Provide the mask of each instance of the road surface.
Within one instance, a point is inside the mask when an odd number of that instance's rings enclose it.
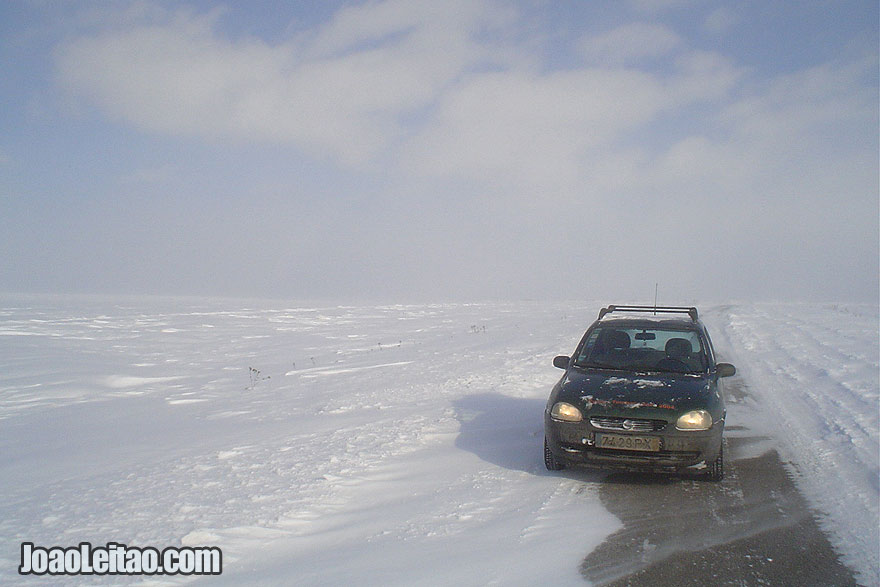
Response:
[[[853,574],[841,561],[817,523],[817,513],[811,510],[796,488],[790,473],[773,448],[773,441],[748,428],[748,387],[738,376],[725,386],[729,399],[728,427],[725,434],[726,477],[720,484],[696,480],[624,473],[609,474],[598,481],[603,505],[625,525],[585,558],[581,565],[582,575],[593,584],[618,586],[627,585],[857,585]]]

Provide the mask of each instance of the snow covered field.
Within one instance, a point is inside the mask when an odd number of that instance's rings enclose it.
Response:
[[[206,581],[319,584],[536,584],[551,576],[557,584],[583,584],[578,569],[581,559],[621,525],[597,499],[599,472],[562,476],[545,472],[541,458],[542,412],[550,387],[562,373],[550,365],[554,354],[569,354],[602,303],[510,303],[356,307],[217,300],[5,296],[0,304],[0,583],[35,584],[35,578],[17,576],[21,541],[47,546],[114,542],[140,546],[215,545],[224,549],[224,574]],[[879,410],[878,309],[870,305],[741,305],[701,307],[720,354],[735,363],[758,402],[772,445],[789,461],[799,486],[819,513],[832,541],[865,584],[878,583]],[[147,582],[185,583],[181,577]]]

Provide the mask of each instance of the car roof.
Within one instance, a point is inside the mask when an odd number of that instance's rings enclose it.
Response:
[[[618,304],[609,305],[600,310],[597,320],[591,328],[603,323],[631,327],[665,327],[706,332],[705,328],[700,321],[697,308],[692,306],[658,306],[655,302],[654,306],[642,305]],[[681,315],[686,313],[688,320]]]
[[[698,331],[703,329],[703,325],[699,320],[695,321],[688,318],[671,318],[668,316],[640,316],[636,317],[632,316],[627,317],[621,316],[619,317],[607,317],[596,321],[592,326],[617,326],[623,328],[643,327],[652,328],[673,328],[683,330],[693,330]]]

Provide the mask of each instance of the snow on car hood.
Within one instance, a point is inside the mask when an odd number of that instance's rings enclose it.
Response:
[[[683,410],[704,407],[714,399],[712,380],[708,375],[676,374],[633,374],[599,370],[580,371],[570,370],[560,383],[559,400],[575,404],[587,411],[604,408],[612,411],[641,409],[655,411]]]

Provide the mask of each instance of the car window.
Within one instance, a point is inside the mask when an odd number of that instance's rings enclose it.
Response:
[[[579,352],[576,362],[576,366],[625,370],[694,373],[704,371],[708,366],[706,350],[697,331],[671,328],[643,327],[621,327],[620,325],[608,324],[593,329]]]

